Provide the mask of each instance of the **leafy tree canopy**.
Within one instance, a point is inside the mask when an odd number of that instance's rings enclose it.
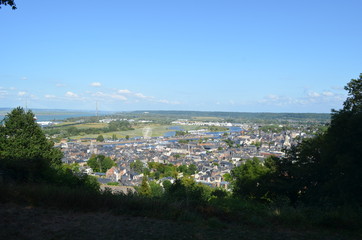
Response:
[[[177,167],[171,164],[165,164],[154,162],[149,162],[148,164],[150,171],[151,169],[150,177],[157,179],[159,179],[165,177],[171,177],[176,178],[178,175],[177,171]]]
[[[139,159],[137,160],[136,161],[131,163],[130,166],[132,170],[138,173],[143,173],[145,169],[144,165]]]
[[[348,92],[348,96],[344,103],[344,107],[343,110],[346,111],[350,111],[356,113],[360,113],[362,110],[362,72],[357,79],[351,79],[351,81],[343,88]]]
[[[358,79],[352,79],[345,88],[348,92],[348,96],[343,105],[343,109],[337,111],[332,109],[331,124],[325,132],[319,134],[313,139],[304,140],[301,144],[293,148],[288,152],[287,157],[280,162],[280,175],[281,179],[285,184],[285,190],[294,201],[298,199],[311,203],[342,205],[346,204],[362,202],[362,142],[361,138],[362,134],[362,73]]]
[[[0,0],[0,7],[1,9],[1,5],[6,5],[4,6],[8,5],[11,6],[14,11],[16,9],[16,5],[14,0]]]
[[[122,131],[133,130],[133,129],[129,121],[122,120],[119,120],[115,121],[111,121],[108,126],[110,132],[111,131],[119,131],[117,130]]]
[[[197,166],[194,164],[190,164],[189,166],[185,165],[180,165],[177,169],[178,171],[183,173],[187,175],[191,175],[195,174],[195,173],[197,170]]]
[[[49,168],[59,166],[61,165],[62,152],[57,148],[53,148],[53,144],[51,141],[47,140],[39,125],[36,123],[34,114],[30,111],[25,112],[23,108],[19,107],[14,109],[8,114],[4,118],[0,127],[0,168],[11,170],[18,178],[40,178]]]
[[[234,168],[231,172],[231,176],[225,176],[227,177],[231,177],[233,188],[233,193],[237,196],[245,198],[258,199],[265,199],[270,192],[268,182],[269,177],[275,170],[273,163],[274,159],[270,158],[265,161],[264,164],[257,158],[252,159],[248,160],[242,165]]]
[[[96,172],[106,172],[106,171],[114,166],[115,166],[115,162],[109,157],[107,157],[103,155],[92,155],[90,159],[89,159],[87,163],[89,167],[90,167]]]
[[[99,142],[104,142],[104,138],[103,135],[100,135],[95,139]]]
[[[148,184],[148,179],[145,175],[142,180],[142,181],[141,185],[137,188],[138,193],[143,196],[151,196],[152,194],[152,190],[149,183]]]

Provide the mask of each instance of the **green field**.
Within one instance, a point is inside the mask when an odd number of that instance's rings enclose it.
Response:
[[[225,119],[218,117],[192,117],[192,120],[199,121],[222,121]]]
[[[82,123],[78,124],[72,126],[80,129],[91,128],[104,128],[108,126],[108,124],[104,123]]]
[[[139,137],[144,135],[144,129],[147,128],[151,129],[151,137],[155,137],[162,136],[167,132],[172,130],[167,129],[171,126],[167,125],[160,125],[150,124],[152,125],[138,127],[133,130],[123,131],[117,131],[105,133],[101,134],[106,138],[111,138],[115,134],[117,138],[124,138],[128,135],[130,138],[135,137]],[[95,138],[100,134],[90,134],[86,135],[71,136],[72,139],[89,138]],[[87,124],[80,124],[79,126],[77,125],[76,127],[81,129],[82,128],[87,128],[90,126]]]
[[[102,133],[103,137],[106,138],[111,138],[115,134],[117,138],[124,138],[128,135],[131,138],[136,137],[140,137],[144,136],[144,132],[146,128],[150,129],[151,137],[156,137],[163,136],[166,132],[173,131],[175,130],[170,129],[168,129],[174,125],[166,125],[152,124],[144,125],[144,124],[140,126],[136,126],[134,130],[122,131],[113,131],[115,132]],[[98,128],[102,127],[101,123],[97,124],[99,123],[85,123],[87,124],[83,124],[73,125],[79,129],[93,127],[98,127]],[[91,138],[95,138],[100,134],[88,134],[84,135],[72,136],[71,139]],[[203,127],[197,126],[180,126],[186,131],[201,129]],[[103,127],[107,126],[105,124]]]

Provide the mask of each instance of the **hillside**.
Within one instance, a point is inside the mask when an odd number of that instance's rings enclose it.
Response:
[[[360,236],[346,234],[346,232],[328,232],[321,230],[300,228],[296,229],[287,228],[272,224],[264,225],[260,225],[256,222],[252,225],[244,225],[236,223],[221,223],[214,219],[210,219],[203,222],[169,221],[143,217],[125,216],[118,216],[108,212],[87,212],[61,211],[53,209],[25,206],[10,204],[0,204],[0,239],[13,240],[30,239],[90,239],[179,239],[291,239],[299,240],[306,239],[334,240],[341,239],[360,239]]]

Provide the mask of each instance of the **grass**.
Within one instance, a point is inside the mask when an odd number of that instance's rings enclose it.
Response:
[[[121,131],[117,131],[105,133],[101,134],[106,138],[112,138],[113,134],[114,134],[119,138],[124,138],[128,135],[130,138],[143,136],[144,135],[143,130],[144,132],[144,128],[150,128],[151,130],[151,137],[157,137],[162,136],[167,132],[172,131],[174,130],[168,129],[173,126],[171,125],[147,124],[149,125],[147,125],[135,126],[135,130]],[[71,139],[91,138],[95,138],[100,134],[84,134],[86,135],[82,135],[72,136]],[[198,129],[201,127],[195,126],[183,126],[181,127],[187,131],[192,130]],[[79,128],[87,128],[91,125],[82,124],[78,125],[73,125]]]
[[[72,125],[77,123],[75,122],[61,122],[55,125],[55,127],[59,128],[65,126],[63,127],[68,127],[68,125]]]
[[[84,134],[73,136],[69,138],[76,140],[84,138],[97,138],[100,134],[106,138],[111,139],[114,134],[118,138],[125,138],[127,135],[131,138],[136,137],[140,137],[144,136],[144,128],[151,128],[151,137],[157,137],[164,136],[164,134],[170,131],[174,131],[169,127],[175,126],[173,125],[149,124],[143,124],[134,126],[134,130],[122,131],[118,131],[96,134]],[[66,129],[69,127],[75,127],[79,129],[96,128],[100,128],[98,129],[104,128],[109,125],[105,123],[81,123],[69,122],[63,122],[55,127],[62,129]],[[196,130],[206,127],[194,126],[181,126],[185,131]]]
[[[340,239],[358,239],[362,238],[362,233],[359,227],[361,223],[361,208],[344,208],[326,212],[319,209],[282,207],[278,208],[244,200],[231,198],[215,199],[207,204],[188,206],[182,201],[171,200],[164,197],[158,198],[145,197],[135,194],[113,194],[109,191],[101,192],[88,191],[83,189],[73,189],[63,186],[56,186],[45,184],[4,185],[0,186],[0,206],[9,206],[9,204],[16,204],[12,211],[21,213],[25,209],[34,209],[32,214],[38,214],[37,211],[55,211],[55,214],[62,216],[67,219],[70,210],[72,216],[70,220],[81,219],[87,214],[93,218],[105,218],[101,221],[79,226],[84,231],[82,237],[88,236],[86,232],[99,227],[94,225],[99,224],[105,229],[110,229],[110,232],[103,231],[106,237],[119,234],[110,228],[119,219],[124,219],[123,225],[130,222],[137,225],[140,232],[154,231],[156,235],[161,234],[161,230],[152,230],[151,224],[156,229],[164,229],[160,226],[168,225],[168,233],[164,235],[164,239],[218,239],[226,237],[230,239]],[[16,223],[20,226],[27,225],[30,218],[23,217]],[[72,233],[58,231],[57,234],[61,234],[58,239],[64,239]],[[5,234],[11,235],[14,229],[7,229],[5,233],[3,228],[0,232],[0,237]],[[52,212],[47,218],[50,222],[54,221]],[[64,220],[61,224],[66,225],[68,221]],[[179,237],[170,233],[181,234]],[[143,238],[142,234],[137,237]],[[7,214],[1,211],[0,214]],[[109,221],[104,219],[114,219]]]
[[[143,128],[137,128],[133,130],[123,131],[117,131],[105,133],[101,133],[101,135],[103,135],[104,138],[108,138],[111,139],[114,134],[118,137],[116,138],[124,138],[128,135],[131,138],[135,137],[139,137],[143,136]],[[170,131],[163,127],[151,127],[152,131],[152,133],[151,137],[162,136],[167,132]],[[82,135],[72,136],[71,139],[91,138],[97,138],[100,134],[84,134],[86,135]]]
[[[104,123],[79,123],[81,124],[72,125],[72,127],[75,127],[80,129],[91,128],[104,128],[108,126],[108,124]]]
[[[223,118],[217,117],[192,117],[192,120],[199,121],[223,121]]]

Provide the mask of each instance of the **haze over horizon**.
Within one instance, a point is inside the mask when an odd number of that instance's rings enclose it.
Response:
[[[362,71],[361,47],[362,31],[361,1],[305,1],[301,2],[279,1],[221,1],[211,0],[189,1],[119,1],[111,0],[104,4],[92,4],[83,0],[65,4],[61,2],[35,0],[31,1],[16,0],[18,9],[14,11],[7,7],[0,8],[0,20],[3,24],[0,33],[3,38],[0,59],[0,108],[23,106],[34,109],[62,109],[95,111],[97,101],[99,110],[109,111],[159,110],[221,111],[226,112],[293,112],[330,113],[331,108],[340,109],[347,95],[343,87],[353,78],[357,78]]]

